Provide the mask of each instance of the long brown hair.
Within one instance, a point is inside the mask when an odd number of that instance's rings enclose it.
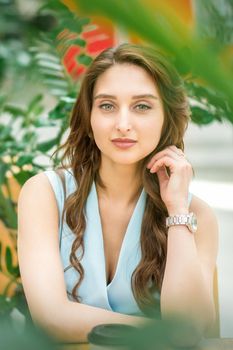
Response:
[[[151,47],[124,43],[115,48],[106,49],[97,56],[87,70],[83,78],[79,94],[70,118],[70,132],[66,142],[54,152],[64,149],[60,168],[71,168],[77,185],[76,189],[66,200],[63,211],[63,218],[65,213],[67,224],[76,237],[72,245],[70,256],[70,265],[79,272],[80,276],[72,291],[73,299],[79,302],[78,289],[84,277],[84,270],[75,253],[80,246],[84,255],[83,235],[86,227],[85,215],[85,204],[94,180],[101,188],[106,188],[99,175],[100,157],[100,152],[95,143],[90,124],[90,118],[93,100],[93,90],[98,77],[109,68],[116,64],[130,63],[144,68],[153,78],[162,100],[164,111],[164,121],[160,140],[155,150],[142,161],[142,185],[147,195],[145,209],[142,223],[140,240],[142,257],[131,278],[131,287],[135,298],[139,307],[145,314],[149,315],[150,311],[159,306],[158,300],[154,298],[155,292],[160,292],[165,268],[167,244],[167,231],[165,225],[165,218],[168,212],[161,198],[157,176],[152,176],[145,167],[152,155],[170,145],[175,145],[184,150],[183,138],[189,118],[189,108],[182,80],[174,69],[160,52]]]

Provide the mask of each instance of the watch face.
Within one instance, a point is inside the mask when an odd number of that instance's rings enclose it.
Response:
[[[197,231],[197,219],[195,215],[193,214],[192,213],[191,222],[192,231],[195,232]]]

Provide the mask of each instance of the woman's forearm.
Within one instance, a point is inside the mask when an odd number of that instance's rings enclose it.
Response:
[[[67,300],[63,305],[59,305],[57,312],[49,317],[47,315],[46,319],[40,320],[35,320],[36,323],[43,328],[52,336],[59,341],[64,342],[87,342],[87,335],[91,330],[95,326],[106,323],[112,323],[127,324],[136,326],[140,326],[150,321],[148,318],[137,316],[132,316],[115,312],[100,308],[78,303],[72,302]]]
[[[178,315],[189,319],[197,324],[200,329],[204,331],[207,325],[213,322],[214,316],[214,311],[212,297],[209,295],[201,265],[198,255],[193,234],[189,232],[188,228],[185,226],[173,226],[169,228],[167,246],[167,257],[165,270],[161,293],[161,308],[162,316],[165,317],[168,315]]]

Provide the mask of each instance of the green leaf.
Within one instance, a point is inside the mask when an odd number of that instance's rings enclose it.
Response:
[[[9,105],[5,105],[4,107],[4,111],[10,113],[13,117],[24,116],[25,116],[26,112],[23,108],[17,106]]]
[[[10,126],[4,125],[0,125],[0,140],[6,141],[7,138],[11,137],[11,133],[12,129]]]
[[[50,62],[46,60],[38,60],[38,65],[43,68],[46,68],[57,71],[60,72],[58,71],[63,71],[63,67],[58,63]]]
[[[40,7],[40,11],[47,10],[57,10],[62,11],[67,10],[67,6],[61,2],[56,0],[49,0],[51,1],[47,2]]]
[[[6,255],[5,253],[6,262],[6,266],[9,273],[11,273],[12,269],[12,254],[10,249],[7,245],[6,250]]]
[[[198,124],[207,124],[211,123],[214,119],[214,115],[212,114],[208,111],[197,106],[192,106],[194,107],[191,107],[192,114],[191,117],[193,121],[194,122]]]
[[[23,291],[22,285],[18,285],[17,287],[14,295],[11,299],[15,304],[17,308],[23,315],[27,317],[29,312],[29,310],[27,304],[27,303],[24,292]]]
[[[28,179],[36,174],[37,173],[33,171],[29,171],[21,170],[19,173],[15,174],[14,173],[14,177],[21,186],[25,183]]]
[[[4,106],[5,103],[7,98],[6,95],[2,94],[0,94],[0,107],[1,109],[3,105]]]
[[[0,295],[0,316],[1,316],[5,315],[3,316],[5,317],[10,314],[10,313],[14,307],[15,305],[15,303],[10,299],[3,295]]]
[[[63,101],[68,104],[72,104],[73,105],[75,103],[76,99],[76,97],[68,96],[64,96],[59,100]]]
[[[50,85],[56,87],[67,89],[68,88],[68,84],[65,80],[50,78],[46,77],[48,78],[43,80],[45,84]]]
[[[39,52],[36,53],[36,58],[39,60],[52,62],[55,63],[60,64],[60,58],[59,58],[55,55],[51,53]]]
[[[5,177],[6,173],[10,168],[10,164],[5,164],[7,163],[0,162],[0,184],[6,183],[5,182]],[[1,257],[1,253],[0,255]]]
[[[65,79],[65,75],[64,75],[63,71],[60,71],[43,68],[40,68],[42,74],[49,77],[52,76],[50,77],[55,77]]]
[[[66,118],[67,114],[70,113],[70,112],[72,108],[72,104],[68,103],[65,101],[60,101],[56,107],[51,111],[49,113],[48,117],[53,120],[57,119],[61,119]]]
[[[37,139],[37,136],[35,132],[33,131],[29,131],[25,133],[22,139],[22,141],[26,143],[30,143],[32,141]],[[21,125],[27,127],[26,123]]]
[[[86,17],[80,17],[79,16],[78,21],[82,27],[83,26],[84,26],[90,23],[91,21],[91,19]]]
[[[82,54],[78,56],[77,59],[78,62],[84,65],[89,66],[93,59],[89,56],[85,54]]]
[[[41,151],[42,152],[46,152],[50,150],[53,146],[57,145],[58,139],[58,137],[55,138],[51,140],[40,143],[37,146],[37,150]]]
[[[67,92],[68,91],[60,88],[50,87],[50,91],[52,95],[60,97],[66,95]]]
[[[53,120],[41,119],[38,119],[34,120],[34,126],[37,127],[48,127],[57,126],[57,123],[52,121]]]
[[[17,266],[13,266],[12,254],[11,250],[7,245],[6,250],[6,256],[5,254],[6,262],[6,266],[8,271],[11,275],[15,277],[19,277],[20,275],[19,268],[18,264]]]
[[[27,113],[29,114],[31,113],[38,108],[38,106],[43,99],[43,95],[41,94],[39,94],[35,96],[31,101],[28,106]]]
[[[78,46],[82,47],[85,47],[86,45],[86,41],[80,38],[78,38],[74,40],[74,44],[75,42]]]
[[[31,112],[32,115],[33,113],[34,118],[39,116],[43,113],[44,109],[45,108],[41,105],[38,105],[34,107],[34,108]],[[34,121],[33,119],[33,124],[35,127]]]
[[[29,154],[21,156],[20,156],[16,162],[15,164],[20,167],[21,167],[26,164],[31,164],[34,158],[34,154]]]
[[[74,33],[72,33],[72,37],[70,37],[70,34],[67,35],[63,37],[59,40],[59,46],[64,47],[63,50],[63,52],[67,50],[72,45],[77,45],[81,47],[85,47],[86,45],[86,41],[83,39],[77,36],[76,37]]]

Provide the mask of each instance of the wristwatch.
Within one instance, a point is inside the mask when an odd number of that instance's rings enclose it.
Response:
[[[172,216],[170,216],[166,218],[166,227],[168,227],[176,225],[186,225],[190,231],[191,233],[195,233],[197,230],[197,220],[196,215],[192,212],[187,214],[183,214]]]

